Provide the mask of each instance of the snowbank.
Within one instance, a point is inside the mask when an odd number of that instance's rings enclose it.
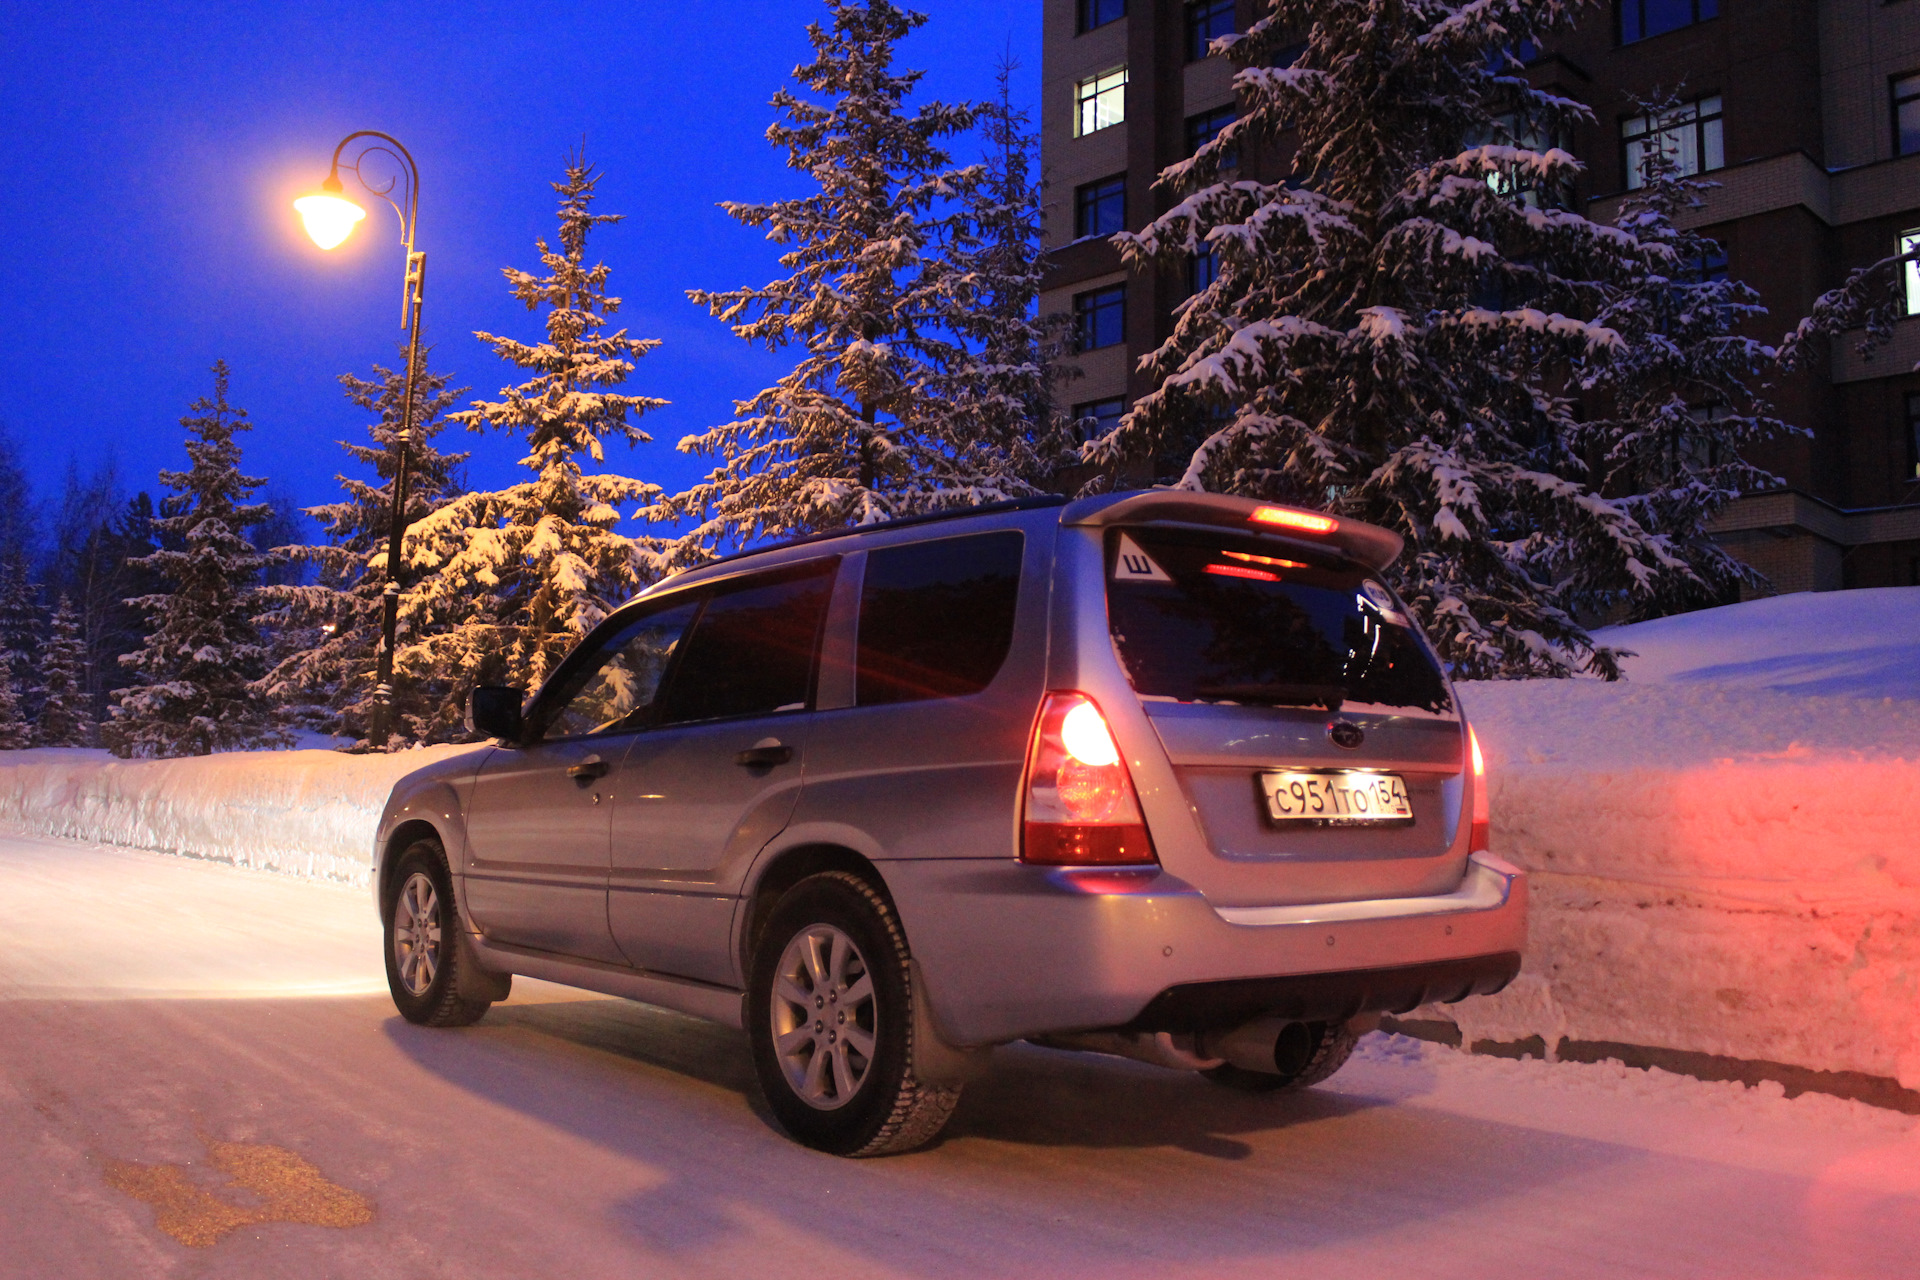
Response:
[[[0,826],[16,831],[158,850],[312,878],[362,884],[368,883],[374,829],[387,796],[396,780],[436,759],[472,748],[448,746],[384,755],[311,750],[239,753],[164,761],[119,761],[102,751],[47,749],[6,753],[0,775]]]
[[[1460,693],[1487,752],[1492,785],[1494,850],[1532,871],[1534,913],[1526,971],[1506,993],[1420,1014],[1457,1020],[1466,1040],[1600,1041],[1666,1048],[1878,1076],[1920,1089],[1920,713],[1920,588],[1787,596],[1609,631],[1606,640],[1640,651],[1624,684],[1583,681],[1467,684]]]

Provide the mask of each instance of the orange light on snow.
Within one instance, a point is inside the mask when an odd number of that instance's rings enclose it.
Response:
[[[1330,517],[1278,507],[1263,506],[1256,509],[1250,518],[1253,522],[1318,534],[1330,534],[1337,526],[1337,521]]]

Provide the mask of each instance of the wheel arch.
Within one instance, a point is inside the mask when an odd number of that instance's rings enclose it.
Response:
[[[411,818],[403,821],[390,832],[383,846],[379,870],[379,900],[383,914],[392,908],[394,887],[393,881],[394,871],[400,855],[413,844],[429,838],[441,847],[443,859],[446,855],[447,841],[442,832],[431,822],[423,818]],[[449,861],[449,874],[453,868]]]
[[[736,962],[742,975],[750,973],[754,946],[780,898],[808,876],[830,871],[844,871],[866,881],[892,906],[894,896],[875,862],[844,844],[816,841],[793,845],[769,855],[757,869],[743,898],[736,931]]]

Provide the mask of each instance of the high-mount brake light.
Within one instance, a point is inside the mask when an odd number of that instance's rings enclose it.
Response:
[[[1333,532],[1337,526],[1337,521],[1330,517],[1280,507],[1262,506],[1254,511],[1250,518],[1253,522],[1317,534],[1325,534]]]
[[[1021,858],[1028,863],[1063,866],[1138,866],[1157,862],[1130,777],[1108,724],[1092,699],[1079,692],[1049,693],[1041,706],[1026,769]]]
[[[1489,849],[1490,835],[1490,803],[1484,756],[1470,724],[1467,728],[1468,751],[1472,776],[1473,795],[1469,853]]]
[[[1204,571],[1212,575],[1267,582],[1281,582],[1280,575],[1269,570],[1240,565],[1234,565],[1213,563],[1205,566]]]

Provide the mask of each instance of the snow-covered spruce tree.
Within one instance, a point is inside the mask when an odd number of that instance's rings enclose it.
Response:
[[[264,595],[276,605],[275,624],[305,642],[284,647],[266,685],[276,702],[302,710],[301,718],[315,728],[360,740],[370,731],[390,527],[395,451],[405,393],[405,370],[374,365],[374,377],[339,376],[349,402],[373,415],[366,443],[340,442],[353,460],[373,473],[374,481],[340,474],[344,500],[306,509],[324,527],[327,545],[283,547],[285,554],[318,570],[315,583],[266,588]],[[409,473],[407,522],[410,526],[464,492],[463,468],[469,454],[440,452],[434,442],[445,426],[444,415],[467,389],[449,389],[450,375],[429,370],[425,351],[415,385],[412,435],[408,445]],[[414,639],[405,627],[416,619],[404,615],[395,666],[409,674],[395,684],[392,729],[396,746],[446,737],[461,721],[465,691],[458,672],[437,670],[409,651]],[[465,622],[457,600],[449,600],[443,624]]]
[[[547,276],[506,269],[514,296],[532,310],[545,308],[546,342],[532,344],[484,333],[477,335],[513,366],[534,372],[532,380],[503,390],[501,402],[479,402],[449,418],[475,430],[498,430],[526,438],[532,480],[501,491],[464,494],[421,518],[406,536],[407,571],[416,581],[402,594],[401,619],[409,634],[408,647],[395,653],[400,682],[485,674],[537,684],[605,613],[654,579],[654,558],[642,544],[615,531],[623,508],[657,499],[659,487],[634,479],[583,470],[583,463],[603,464],[609,438],[637,445],[651,439],[632,420],[666,401],[612,392],[658,340],[629,338],[625,330],[606,331],[621,302],[606,292],[609,267],[586,262],[586,243],[593,227],[618,222],[622,215],[589,212],[598,178],[582,154],[567,159],[565,181],[553,185],[560,197],[558,250],[538,241]]]
[[[688,294],[742,338],[774,350],[796,345],[803,353],[792,372],[736,407],[735,420],[680,441],[679,449],[721,460],[704,481],[653,508],[650,519],[691,522],[667,550],[669,564],[697,563],[729,544],[863,523],[1001,495],[1007,484],[971,448],[951,446],[956,427],[946,393],[949,375],[966,353],[953,322],[964,304],[954,272],[939,264],[939,247],[955,230],[949,202],[980,176],[976,169],[957,170],[939,142],[971,126],[974,108],[930,101],[909,112],[905,102],[923,73],[894,69],[895,45],[926,19],[883,0],[828,0],[831,21],[807,28],[815,56],[793,74],[815,102],[783,87],[771,101],[780,116],[766,135],[818,189],[803,197],[763,204],[725,203],[727,213],[786,249],[779,263],[792,274],[765,285]]]
[[[228,404],[229,369],[223,360],[214,364],[214,395],[195,400],[181,423],[188,431],[189,471],[163,471],[159,478],[173,490],[153,524],[162,546],[137,563],[165,583],[165,591],[137,599],[152,625],[144,646],[120,659],[140,681],[119,691],[101,736],[116,755],[167,757],[208,754],[217,750],[282,745],[288,740],[256,682],[264,675],[267,651],[254,619],[264,606],[256,583],[270,557],[252,547],[245,532],[267,515],[266,505],[246,501],[265,480],[241,474],[237,432],[251,429],[245,411]]]
[[[1742,587],[1763,587],[1764,578],[1712,541],[1706,525],[1721,508],[1740,494],[1776,487],[1780,479],[1747,461],[1743,452],[1776,436],[1800,431],[1775,418],[1759,381],[1774,368],[1776,350],[1737,331],[1767,314],[1755,289],[1712,269],[1726,257],[1705,235],[1675,227],[1675,218],[1700,204],[1699,192],[1718,185],[1682,176],[1670,148],[1655,142],[1642,158],[1642,186],[1622,203],[1615,221],[1641,245],[1645,267],[1601,312],[1597,320],[1620,336],[1609,359],[1594,365],[1581,384],[1593,413],[1576,427],[1572,439],[1593,460],[1600,492],[1617,499],[1642,527],[1665,535],[1669,549],[1692,572],[1659,574],[1637,592],[1599,584],[1591,593],[1572,597],[1589,616],[1623,611],[1631,621],[1720,603]],[[1656,118],[1676,105],[1670,98],[1640,105]]]
[[[39,667],[40,705],[34,726],[34,745],[45,747],[93,747],[96,729],[85,687],[86,646],[83,638],[81,618],[68,596],[61,594],[53,613]]]
[[[31,572],[24,550],[17,557],[0,548],[0,650],[8,658],[10,691],[22,715],[30,719],[38,703],[38,658],[45,615],[40,603],[41,587],[30,580]]]
[[[1164,381],[1087,453],[1107,468],[1151,459],[1160,478],[1185,486],[1317,505],[1395,529],[1408,540],[1394,576],[1453,670],[1464,678],[1618,672],[1617,654],[1595,645],[1570,610],[1579,598],[1613,588],[1644,599],[1690,571],[1663,536],[1640,525],[1631,506],[1599,495],[1574,450],[1574,391],[1587,366],[1612,354],[1621,338],[1594,319],[1645,262],[1635,236],[1555,206],[1579,167],[1567,151],[1531,140],[1560,137],[1585,108],[1531,87],[1511,52],[1568,25],[1579,7],[1567,0],[1277,0],[1247,33],[1218,39],[1214,52],[1235,62],[1241,118],[1160,180],[1181,199],[1140,233],[1115,237],[1130,264],[1178,266],[1210,248],[1219,256],[1217,279],[1182,307],[1171,338],[1147,360]],[[1290,125],[1299,143],[1289,175],[1266,182],[1236,172],[1234,156],[1277,143]],[[1309,37],[1292,65],[1274,65],[1298,31]]]
[[[966,467],[979,473],[1006,477],[996,497],[1055,487],[1061,469],[1078,463],[1067,419],[1055,407],[1053,396],[1062,371],[1055,361],[1064,340],[1063,317],[1040,315],[1039,300],[1045,272],[1041,251],[1043,185],[1037,179],[1038,140],[1026,112],[1012,102],[1011,77],[1017,64],[1005,60],[997,70],[997,94],[977,107],[978,127],[986,146],[982,176],[965,186],[957,232],[939,261],[939,268],[954,275],[953,294],[962,300],[953,326],[967,341],[947,382],[953,424],[948,434],[955,452],[973,451]]]
[[[0,750],[19,750],[32,745],[33,727],[24,714],[14,685],[12,656],[6,651],[0,648]]]

